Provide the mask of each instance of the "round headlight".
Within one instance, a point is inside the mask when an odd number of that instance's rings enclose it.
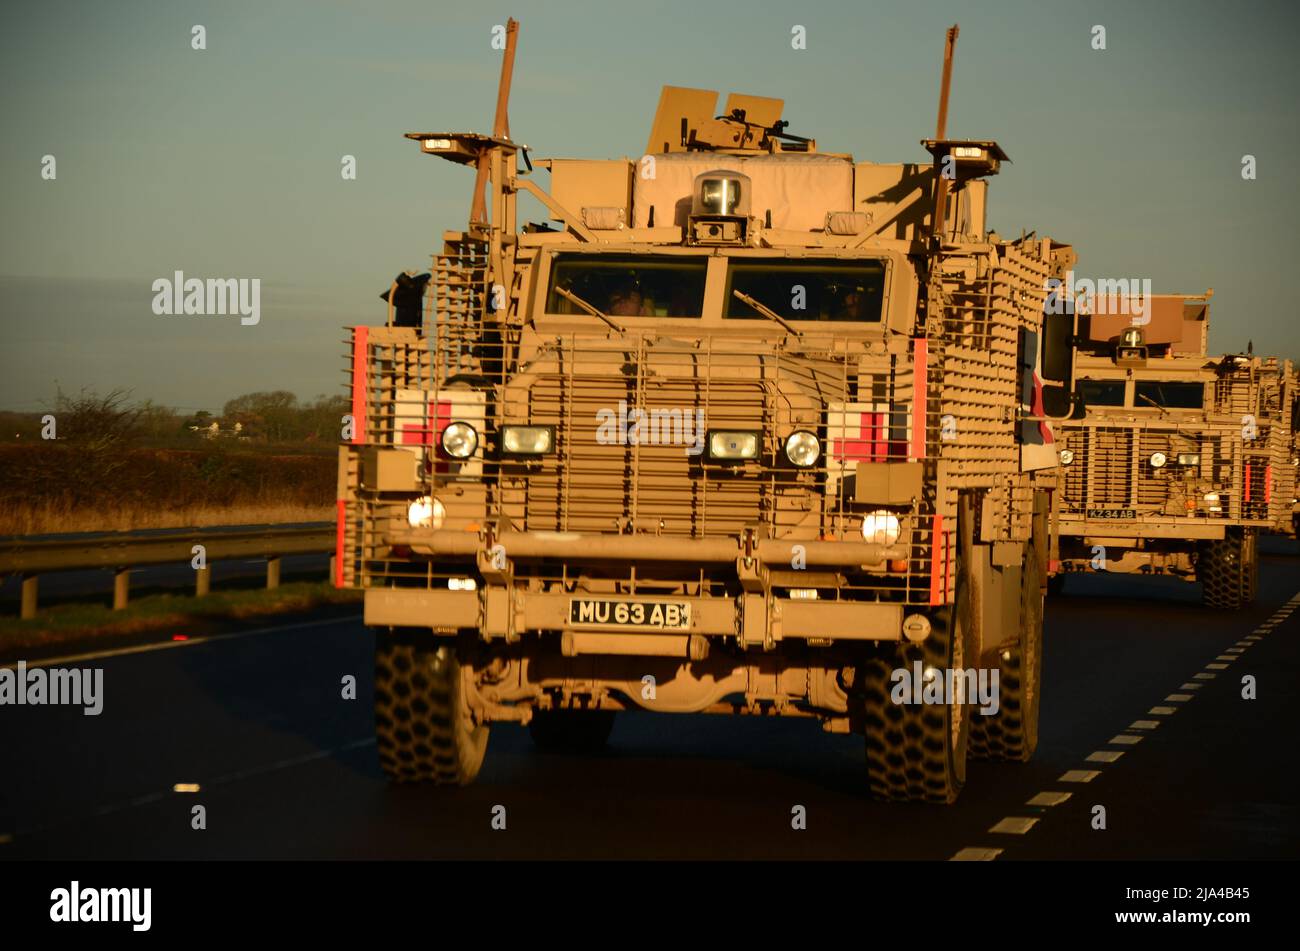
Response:
[[[1166,465],[1167,461],[1166,455],[1162,452],[1156,452],[1151,455],[1149,462],[1153,468],[1160,468]]]
[[[784,451],[787,458],[793,465],[803,468],[810,467],[816,463],[820,455],[820,447],[817,437],[813,433],[806,431],[796,431],[786,438]]]
[[[897,516],[886,511],[878,511],[864,515],[861,529],[864,541],[885,545],[891,545],[898,540],[900,533],[900,523]]]
[[[1062,465],[1069,465],[1074,460],[1074,454],[1072,450],[1066,449],[1062,449],[1059,454],[1059,460]]]
[[[440,500],[429,496],[425,496],[411,502],[408,508],[408,522],[412,527],[421,528],[441,528],[445,515],[445,509]]]
[[[449,456],[455,459],[466,459],[473,455],[478,445],[478,435],[475,429],[467,423],[459,422],[453,422],[442,432],[441,443],[443,451]]]

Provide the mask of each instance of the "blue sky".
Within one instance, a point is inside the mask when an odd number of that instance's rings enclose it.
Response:
[[[471,174],[421,155],[402,132],[489,129],[501,54],[490,47],[491,28],[513,14],[522,24],[511,107],[511,133],[541,156],[636,156],[644,148],[660,85],[668,83],[784,97],[791,130],[864,161],[923,161],[919,140],[933,132],[944,27],[960,22],[949,134],[998,140],[1014,160],[991,185],[991,224],[1006,235],[1033,229],[1077,245],[1080,276],[1151,278],[1156,292],[1215,291],[1211,348],[1300,355],[1300,332],[1288,296],[1300,198],[1291,170],[1300,137],[1294,40],[1300,14],[1287,3],[932,2],[537,2],[507,6],[404,2],[10,2],[0,11],[0,89],[5,133],[0,151],[0,408],[39,410],[62,389],[127,387],[138,396],[181,407],[214,409],[244,391],[285,387],[305,397],[341,391],[343,325],[383,319],[377,295],[399,269],[425,266],[442,230],[464,224]],[[260,277],[262,321],[154,316],[151,283],[179,269],[192,276]],[[343,181],[339,161],[347,153],[357,158],[357,181]],[[194,24],[207,27],[207,50],[190,49]],[[794,24],[807,28],[807,50],[790,49]],[[1245,154],[1257,157],[1258,180],[1241,180]],[[41,159],[56,156],[57,180],[41,180]],[[1089,45],[1095,24],[1106,26],[1107,50]]]

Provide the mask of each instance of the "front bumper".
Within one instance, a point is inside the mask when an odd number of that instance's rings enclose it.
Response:
[[[422,529],[395,533],[384,540],[420,556],[474,560],[480,580],[475,591],[430,588],[368,588],[365,593],[365,621],[367,625],[423,627],[446,633],[475,629],[483,638],[513,641],[525,634],[559,632],[565,653],[643,654],[686,657],[701,652],[699,638],[734,638],[738,644],[770,649],[785,638],[818,642],[902,639],[905,612],[918,610],[900,602],[809,600],[776,596],[768,579],[769,570],[788,571],[794,561],[811,568],[857,569],[908,557],[908,547],[858,542],[772,540],[753,537],[698,539],[640,535],[582,535],[570,533],[506,532],[494,537],[461,531]],[[540,590],[513,580],[515,562],[539,561],[670,563],[717,568],[734,567],[740,592],[734,596],[645,596],[585,590],[579,585],[568,590]],[[626,626],[571,623],[571,602],[586,597],[689,605],[689,624],[672,630],[630,629]]]

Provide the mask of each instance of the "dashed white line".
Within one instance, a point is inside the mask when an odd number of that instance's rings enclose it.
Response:
[[[1024,835],[1040,820],[1030,817],[1005,817],[988,830],[993,833]]]
[[[948,861],[992,861],[1004,850],[995,848],[968,847],[962,849],[952,856]]]
[[[1152,730],[1159,726],[1161,721],[1155,720],[1139,719],[1130,724],[1129,729],[1146,730]],[[1176,695],[1171,696],[1165,699],[1171,699],[1174,697],[1186,697],[1187,695]]]
[[[1123,755],[1123,751],[1117,751],[1104,750],[1091,753],[1084,759],[1089,762],[1114,763]]]
[[[1128,734],[1118,734],[1108,742],[1115,745],[1135,745],[1143,739],[1142,735]]]
[[[1155,706],[1148,711],[1151,716],[1162,716],[1171,715],[1177,712],[1178,707],[1166,706]]]
[[[1066,802],[1073,794],[1069,792],[1053,791],[1044,791],[1037,794],[1027,801],[1026,805],[1051,807]]]
[[[1094,770],[1068,770],[1058,778],[1058,782],[1081,783],[1086,783],[1090,782],[1095,778],[1100,775],[1100,771]]]
[[[1186,702],[1193,698],[1193,694],[1176,693],[1168,695],[1165,699],[1168,702]]]

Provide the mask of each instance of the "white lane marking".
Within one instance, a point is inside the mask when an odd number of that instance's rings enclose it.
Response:
[[[1091,753],[1084,759],[1089,762],[1114,763],[1123,755],[1123,751],[1114,751],[1104,750]]]
[[[993,833],[1024,835],[1038,822],[1038,818],[1026,817],[1005,817],[988,830]]]
[[[1156,728],[1160,725],[1161,721],[1157,720],[1140,719],[1142,720],[1137,720],[1130,724],[1129,729],[1146,730],[1151,730]],[[1181,696],[1179,695],[1170,695],[1173,696]]]
[[[962,849],[952,856],[948,861],[992,861],[1004,850],[995,848],[968,847]]]
[[[1206,670],[1224,670],[1229,666],[1225,663],[1210,663],[1206,665]]]
[[[1200,689],[1203,685],[1199,683],[1188,682],[1181,685],[1180,689],[1185,690],[1196,690]]]
[[[1068,800],[1073,794],[1069,792],[1051,791],[1044,791],[1037,794],[1027,801],[1026,805],[1037,806],[1044,806],[1049,807],[1058,805]]]
[[[1235,655],[1227,654],[1226,653],[1215,658],[1216,661],[1229,662],[1229,663],[1234,661],[1238,658]]]
[[[1193,694],[1175,693],[1169,695],[1165,698],[1166,702],[1186,702],[1193,698]]]
[[[1239,655],[1245,651],[1245,649],[1252,645],[1249,643],[1238,642],[1234,647],[1225,649],[1224,654],[1234,654]]]
[[[1205,680],[1210,680],[1216,678],[1218,674],[1202,672],[1199,672],[1194,675],[1194,679]]]
[[[327,750],[321,750],[216,778],[205,783],[209,787],[266,774],[318,760],[337,754],[372,745],[376,742],[375,737],[367,737]],[[86,816],[65,816],[44,825],[22,830],[17,833],[25,836],[40,834],[59,827],[81,822],[88,818],[97,818],[160,801],[174,794],[174,789],[141,795],[126,801],[96,807]]]
[[[1095,778],[1100,775],[1100,771],[1094,770],[1068,770],[1058,778],[1058,782],[1083,783],[1091,782]]]
[[[1178,708],[1170,706],[1154,706],[1149,711],[1149,715],[1156,716],[1160,716],[1171,715],[1176,712]]]
[[[173,792],[178,793],[196,793],[200,792],[201,788],[200,784],[194,783],[178,783],[173,785]]]
[[[168,641],[39,660],[25,662],[28,669],[60,665],[68,665],[81,662],[169,649],[193,646],[220,640],[235,640],[247,637],[317,626],[325,626],[362,620],[362,615],[352,615],[345,617],[303,622],[286,625],[220,634],[215,634],[189,638],[182,641]],[[18,661],[0,665],[0,669],[16,669]]]
[[[1140,735],[1126,734],[1120,734],[1112,738],[1109,743],[1116,745],[1134,745],[1140,742],[1144,738]]]

